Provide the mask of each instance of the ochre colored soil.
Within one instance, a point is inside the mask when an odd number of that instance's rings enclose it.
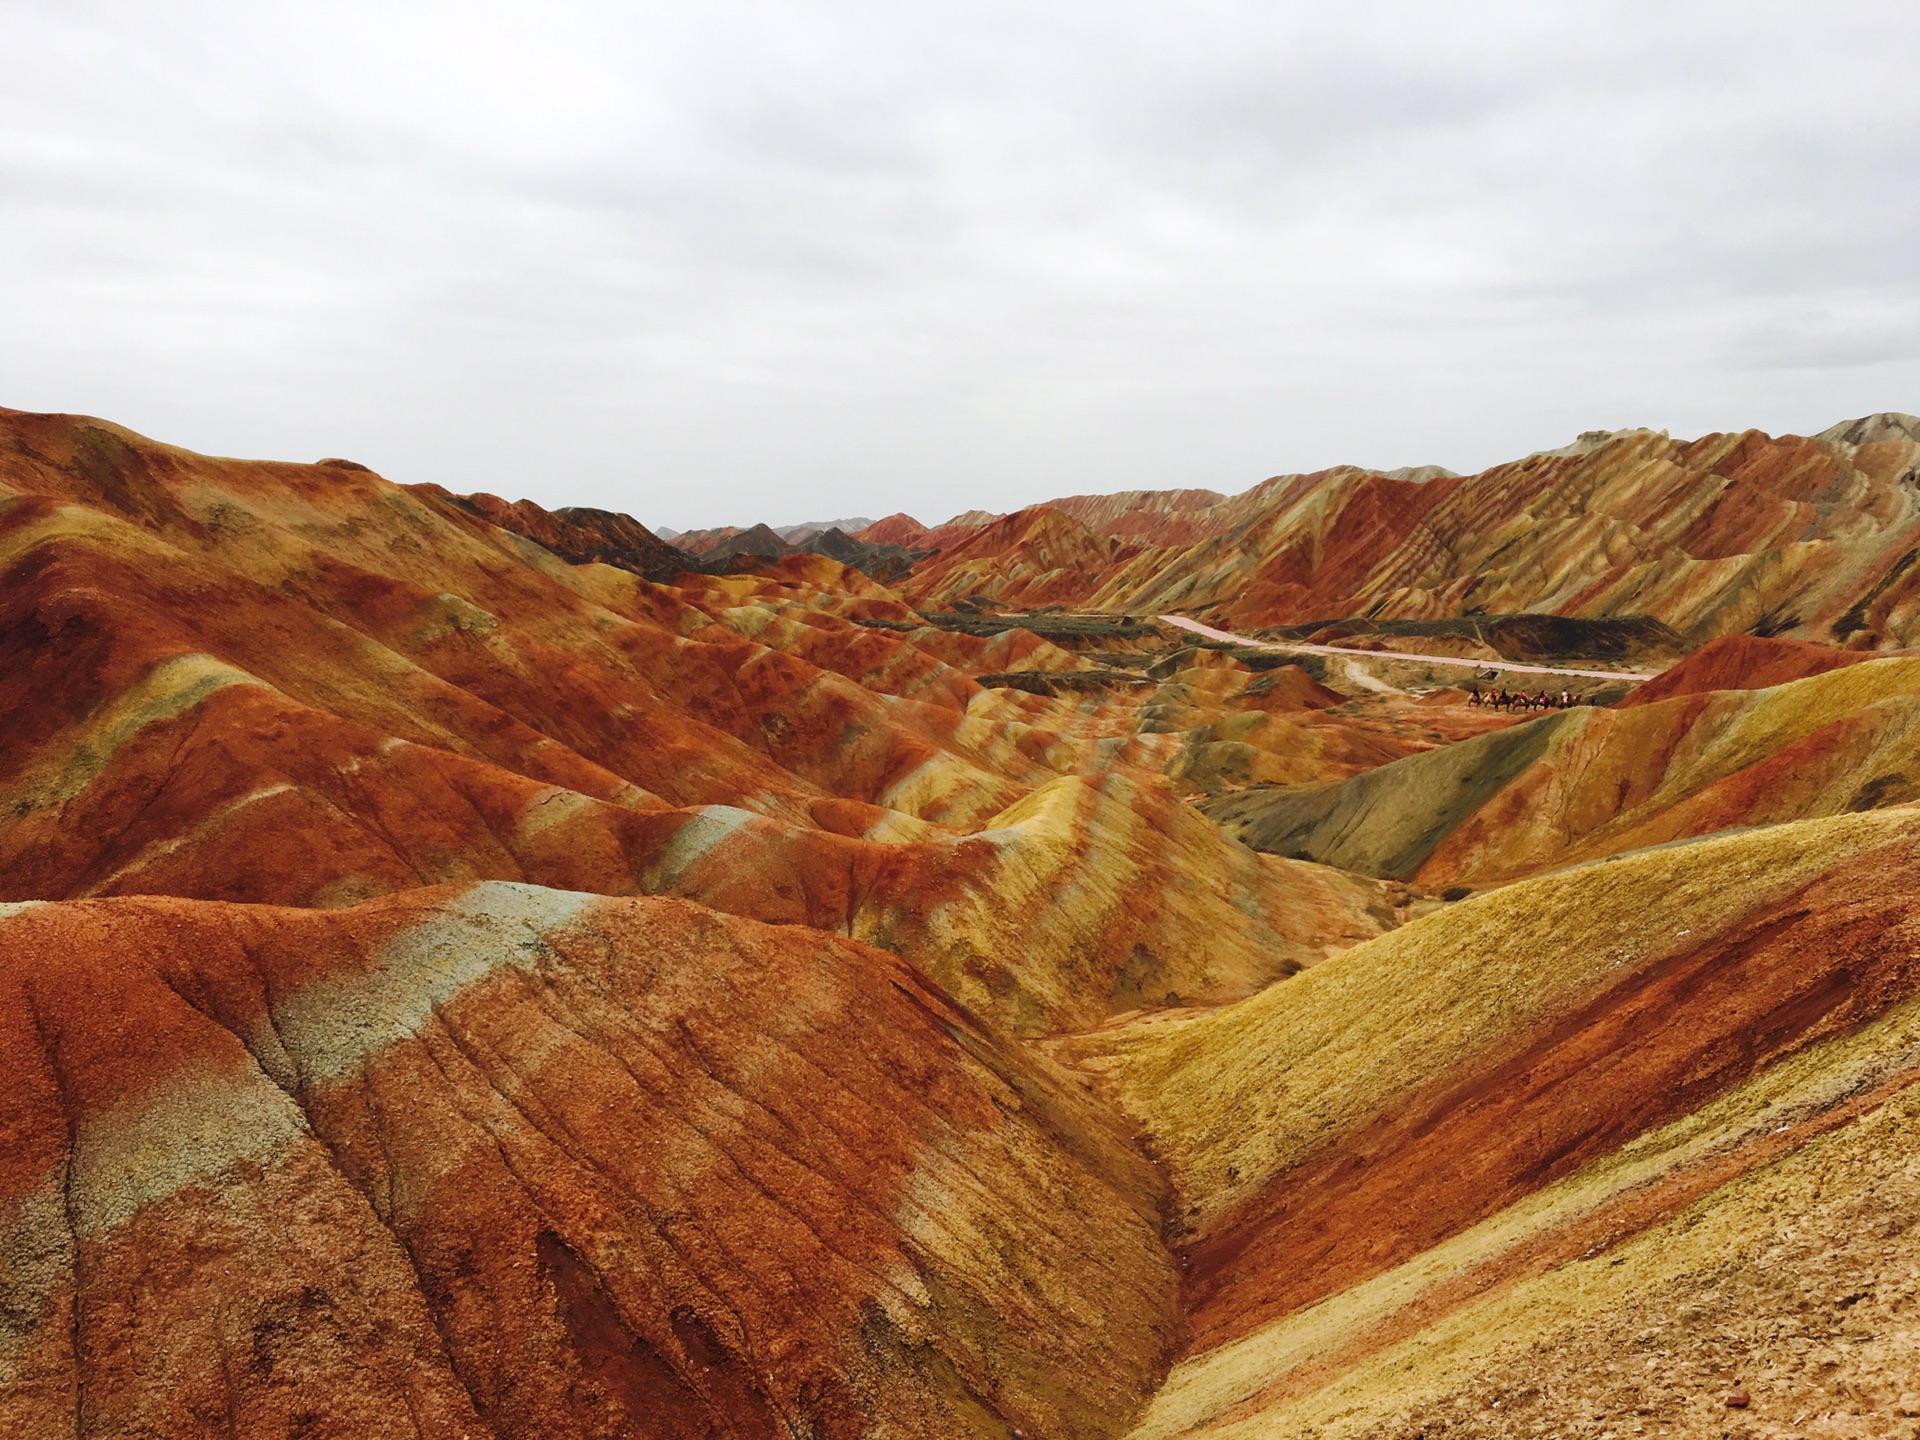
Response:
[[[1920,991],[1920,921],[1911,921],[1911,896],[1920,892],[1920,848],[1911,844],[1848,862],[1724,932],[1640,970],[1571,1013],[1509,1039],[1503,1049],[1412,1095],[1317,1160],[1280,1178],[1190,1246],[1188,1292],[1197,1342],[1216,1345],[1408,1259],[1636,1137],[1693,1111],[1720,1092],[1813,1043],[1855,1028]]]
[[[1647,704],[1681,695],[1707,694],[1715,691],[1762,689],[1824,673],[1870,657],[1867,652],[1846,651],[1804,642],[1744,635],[1718,637],[1650,682],[1640,686],[1620,704],[1620,708]]]
[[[1920,1434],[1913,1312],[1920,1191],[1920,661],[1900,653],[1920,623],[1919,421],[1882,415],[1810,437],[1603,435],[1473,476],[1338,469],[1254,487],[1076,496],[1009,514],[877,521],[862,543],[905,546],[887,579],[787,546],[700,567],[630,516],[395,484],[354,463],[285,464],[200,457],[87,418],[0,412],[0,1192],[0,1437],[980,1437],[984,1440],[1467,1434]],[[1535,718],[1482,708],[1418,654],[1482,656],[1495,619],[1537,648],[1605,633],[1620,653],[1547,658],[1619,671],[1638,635],[1687,658],[1630,698],[1597,681],[1574,710]],[[1196,641],[1146,617],[1166,613],[1378,644],[1382,655],[1289,657]]]

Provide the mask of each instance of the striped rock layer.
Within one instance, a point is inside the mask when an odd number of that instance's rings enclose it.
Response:
[[[967,597],[1015,607],[1052,603],[1144,614],[1176,611],[1237,628],[1366,617],[1411,619],[1532,612],[1582,617],[1651,616],[1697,643],[1751,630],[1858,648],[1900,647],[1920,637],[1920,418],[1884,414],[1838,425],[1814,438],[1746,431],[1681,442],[1643,429],[1589,434],[1573,445],[1463,477],[1432,469],[1388,475],[1349,467],[1272,479],[1230,498],[1199,490],[1065,498],[944,534],[941,553],[918,564],[901,590],[917,604],[946,606]]]
[[[1151,1018],[1069,1041],[1072,1056],[1103,1073],[1148,1131],[1174,1182],[1191,1346],[1129,1433],[1137,1440],[1212,1437],[1594,1434],[1638,1423],[1677,1434],[1720,1435],[1751,1417],[1750,1434],[1886,1434],[1912,1406],[1920,1286],[1920,810],[1898,809],[1787,824],[1524,881],[1425,917],[1261,995],[1196,1016]],[[1746,1394],[1752,1416],[1730,1417],[1725,1396]]]
[[[611,894],[678,894],[735,914],[866,939],[904,955],[998,1024],[1027,1033],[1072,1028],[1152,1003],[1236,998],[1395,922],[1392,886],[1248,854],[1178,800],[1183,789],[1227,775],[1294,781],[1352,774],[1426,744],[1326,715],[1336,695],[1258,685],[1245,667],[1197,665],[1129,695],[1063,700],[980,687],[973,675],[1011,667],[1073,669],[1082,663],[1022,630],[984,639],[913,626],[899,597],[831,560],[796,555],[755,576],[681,576],[673,586],[592,557],[601,551],[654,567],[640,527],[567,520],[395,486],[359,466],[225,462],[174,450],[94,421],[3,413],[0,472],[0,900],[149,894],[329,907],[426,885],[508,880]]]
[[[1886,416],[1811,438],[1606,436],[1478,476],[1328,471],[1229,498],[1198,490],[1095,497],[925,531],[889,516],[886,542],[941,549],[898,589],[808,552],[697,574],[629,517],[398,486],[351,462],[289,465],[198,457],[89,419],[0,412],[0,1211],[0,1435],[347,1437],[1110,1437],[1476,1434],[1885,1434],[1920,1410],[1920,1090],[1920,663],[1905,655],[1913,426]],[[1057,644],[1015,625],[982,636],[926,623],[925,609],[977,599],[1190,612],[1233,623],[1526,611],[1653,616],[1701,649],[1623,705],[1527,717],[1473,708],[1403,658],[1305,671],[1136,625]]]
[[[1158,1179],[1106,1117],[1036,1062],[1000,1046],[900,960],[812,930],[739,920],[682,901],[604,899],[494,881],[321,912],[152,898],[22,905],[0,921],[0,1034],[9,1062],[0,1211],[9,1300],[0,1346],[0,1430],[9,1435],[792,1436],[1112,1433],[1162,1364],[1177,1327],[1174,1266],[1159,1237]]]

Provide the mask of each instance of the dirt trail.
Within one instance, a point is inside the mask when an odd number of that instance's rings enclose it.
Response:
[[[1484,660],[1393,651],[1379,651],[1296,642],[1262,641],[1220,630],[1182,616],[1160,614],[1159,621],[1215,640],[1258,648],[1309,653],[1407,660],[1478,669],[1482,668],[1524,673],[1568,675],[1639,682],[1654,679],[1653,673],[1613,671],[1533,665],[1497,660]]]

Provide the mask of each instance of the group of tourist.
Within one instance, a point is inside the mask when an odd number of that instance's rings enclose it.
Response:
[[[1488,707],[1510,710],[1541,710],[1570,708],[1582,702],[1570,691],[1563,689],[1556,694],[1543,690],[1532,694],[1522,691],[1509,691],[1503,688],[1483,693],[1477,685],[1470,687],[1469,706]]]

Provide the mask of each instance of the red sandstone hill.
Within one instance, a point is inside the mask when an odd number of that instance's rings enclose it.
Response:
[[[1084,600],[1090,583],[1125,563],[1140,547],[1095,533],[1060,510],[1036,506],[991,522],[915,567],[909,586],[916,602],[942,609],[963,596],[989,595],[1003,606],[1031,608],[1049,604],[1078,604]]]
[[[1649,431],[1596,432],[1559,451],[1533,455],[1465,478],[1432,470],[1391,475],[1348,467],[1269,480],[1238,496],[1214,500],[1209,492],[1173,491],[1073,497],[1041,507],[1066,514],[1095,534],[1122,542],[1106,560],[1089,548],[1078,580],[1054,586],[1059,599],[1089,608],[1147,614],[1173,610],[1239,628],[1356,616],[1409,619],[1532,612],[1577,616],[1649,615],[1698,642],[1750,631],[1857,648],[1899,648],[1920,636],[1920,419],[1888,414],[1839,425],[1816,437],[1778,436],[1750,431],[1680,441]],[[941,537],[942,552],[901,586],[912,600],[946,604],[963,595],[1011,607],[1028,589],[1034,564],[995,541],[1008,566],[956,574],[952,555],[961,536]]]
[[[1872,652],[1844,651],[1803,642],[1739,634],[1716,639],[1648,683],[1637,688],[1620,706],[1647,705],[1679,695],[1705,694],[1717,691],[1762,689],[1824,673],[1870,658]]]
[[[672,900],[604,900],[521,885],[425,890],[340,912],[144,899],[29,907],[0,920],[0,1038],[12,1076],[4,1096],[10,1312],[0,1424],[10,1436],[80,1433],[105,1435],[560,1436],[1030,1433],[1109,1434],[1160,1364],[1175,1335],[1175,1271],[1157,1237],[1158,1180],[1117,1129],[1043,1065],[1007,1049],[892,956],[804,928],[761,926]]]
[[[1142,540],[1157,545],[1190,544],[1228,528],[1214,512],[1228,497],[1214,491],[1199,488],[1162,491],[1127,491],[1104,495],[1077,495],[1047,502],[1049,507],[1064,512],[1095,531],[1121,538]]]
[[[701,555],[742,533],[742,526],[724,526],[680,532],[675,535],[671,543],[677,548],[690,554]]]
[[[869,543],[918,547],[929,532],[928,528],[903,511],[875,521],[852,534],[854,539]]]
[[[396,485],[360,466],[215,460],[85,418],[0,411],[0,1306],[0,1435],[354,1437],[1013,1436],[1148,1440],[1215,1434],[1561,1433],[1569,1415],[1719,1433],[1736,1379],[1768,1425],[1815,1413],[1862,1432],[1906,1403],[1920,1278],[1920,980],[1915,949],[1920,661],[1741,635],[1754,627],[1889,647],[1906,632],[1911,427],[1893,417],[1803,438],[1606,436],[1472,478],[1343,471],[1273,480],[1238,498],[1169,491],[960,518],[900,589],[822,554],[780,551],[705,574],[629,517]],[[1351,618],[1521,608],[1660,616],[1708,644],[1628,706],[1525,717],[1467,707],[1434,667],[1400,657],[1281,657],[1087,615],[925,620],[921,609],[1064,606]]]

